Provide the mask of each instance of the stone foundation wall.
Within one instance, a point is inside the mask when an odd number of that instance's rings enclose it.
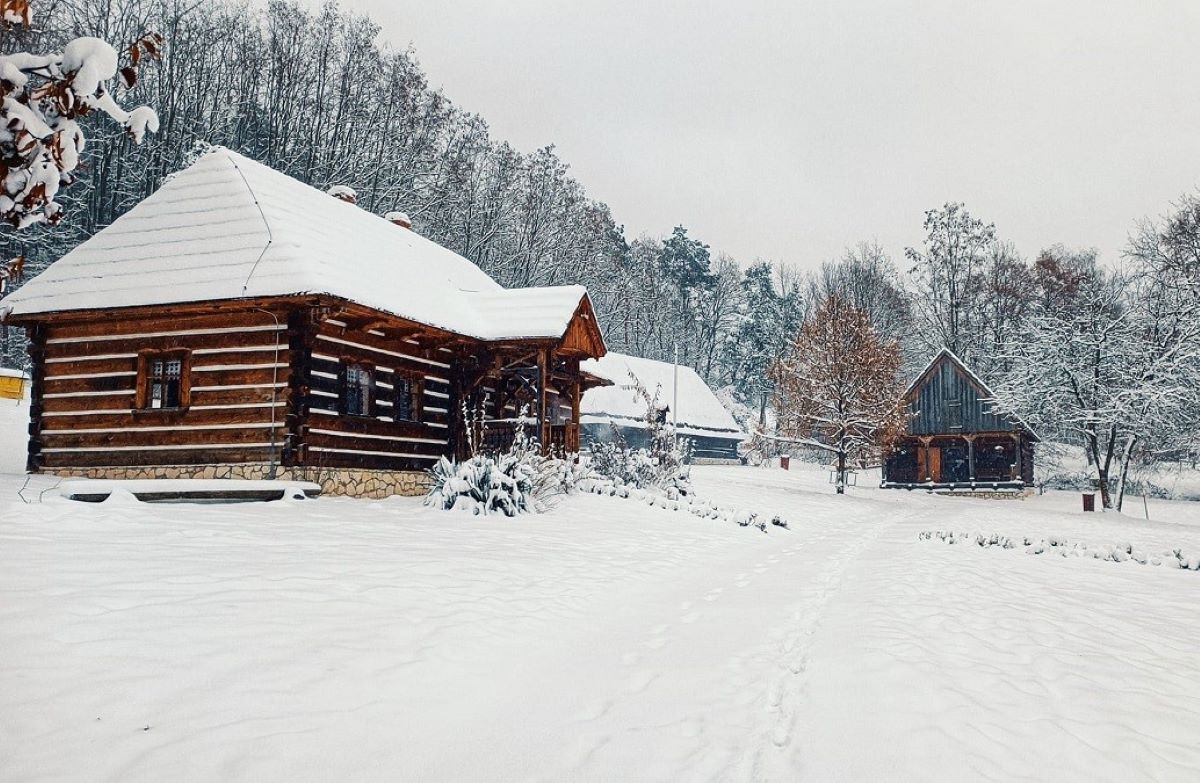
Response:
[[[976,489],[974,490],[934,490],[934,493],[946,496],[991,499],[1008,499],[1023,500],[1035,494],[1032,489],[1018,490],[990,490]]]
[[[345,469],[286,468],[280,467],[277,471],[276,480],[310,481],[321,485],[322,494],[370,498],[385,498],[393,495],[412,496],[425,495],[429,485],[429,477],[425,472]],[[270,467],[265,464],[233,464],[229,465],[192,465],[125,467],[61,468],[52,471],[58,476],[117,480],[138,479],[238,479],[261,480],[267,479]]]

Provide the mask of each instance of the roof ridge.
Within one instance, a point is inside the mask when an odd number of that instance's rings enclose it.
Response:
[[[252,187],[234,158],[227,149],[224,150],[226,160],[232,165],[239,175],[260,215],[268,236],[266,244],[253,264],[242,286],[242,294],[245,295],[248,289],[250,281],[266,253],[274,242],[274,236],[264,211]]]

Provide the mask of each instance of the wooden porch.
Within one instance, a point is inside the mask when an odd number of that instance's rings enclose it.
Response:
[[[896,443],[885,461],[883,483],[884,487],[963,488],[1020,488],[1032,483],[1032,445],[1022,432],[985,432],[926,436],[906,436]]]

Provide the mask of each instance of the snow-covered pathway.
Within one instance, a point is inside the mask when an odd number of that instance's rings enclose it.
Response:
[[[0,780],[606,780],[1055,779],[1189,780],[1200,766],[1200,660],[1195,643],[1200,574],[917,540],[922,529],[981,530],[1200,549],[1200,515],[1190,503],[1161,507],[1177,524],[1081,515],[1050,498],[1018,502],[954,500],[857,488],[837,499],[818,473],[708,467],[696,471],[701,495],[727,505],[785,514],[793,529],[761,532],[614,499],[575,496],[551,514],[511,520],[474,518],[425,510],[411,499],[376,502],[339,499],[243,506],[85,505],[56,500],[26,507],[12,495],[20,479],[0,478]]]

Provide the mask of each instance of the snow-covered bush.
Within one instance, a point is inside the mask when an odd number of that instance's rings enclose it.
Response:
[[[623,498],[643,502],[650,506],[672,511],[684,511],[703,519],[720,520],[737,524],[743,527],[753,527],[767,533],[768,522],[756,513],[718,505],[692,495],[681,495],[677,492],[661,489],[657,487],[642,488],[616,482],[607,478],[594,475],[578,478],[573,486],[576,491],[608,497]],[[787,520],[776,514],[769,520],[769,524],[784,529],[790,528]]]
[[[937,540],[952,545],[973,543],[982,548],[997,547],[1010,550],[1022,547],[1027,555],[1056,554],[1062,557],[1079,557],[1114,562],[1130,561],[1143,565],[1162,566],[1178,569],[1200,571],[1200,555],[1186,554],[1179,548],[1166,549],[1156,554],[1135,547],[1130,543],[1091,545],[1085,542],[1072,542],[1062,536],[1052,536],[1036,539],[1027,536],[1019,540],[997,534],[990,535],[948,531],[923,531],[918,536],[919,540]]]
[[[465,510],[477,514],[499,513],[510,516],[534,510],[534,471],[531,466],[510,455],[502,455],[498,458],[477,455],[463,462],[454,462],[444,457],[431,469],[432,483],[424,504],[446,510]]]
[[[673,496],[686,495],[691,492],[689,465],[692,457],[692,445],[690,439],[678,437],[674,427],[667,421],[666,410],[659,402],[660,388],[651,395],[632,373],[630,387],[645,402],[646,410],[644,418],[647,435],[647,447],[632,450],[618,431],[614,430],[614,439],[610,442],[592,442],[587,449],[587,465],[593,473],[618,485],[641,489],[658,488]]]
[[[499,513],[509,516],[529,512],[540,513],[548,509],[556,496],[569,493],[583,474],[583,469],[569,461],[543,456],[537,441],[531,438],[519,427],[509,450],[495,455],[478,454],[462,462],[455,462],[444,457],[430,470],[431,486],[424,503],[445,510],[466,510],[477,515]]]
[[[690,474],[686,463],[690,456],[690,441],[684,441],[669,445],[659,442],[659,448],[632,449],[622,442],[594,442],[589,445],[586,455],[588,468],[595,474],[618,485],[641,489],[657,488],[676,495],[685,495],[691,492]]]

